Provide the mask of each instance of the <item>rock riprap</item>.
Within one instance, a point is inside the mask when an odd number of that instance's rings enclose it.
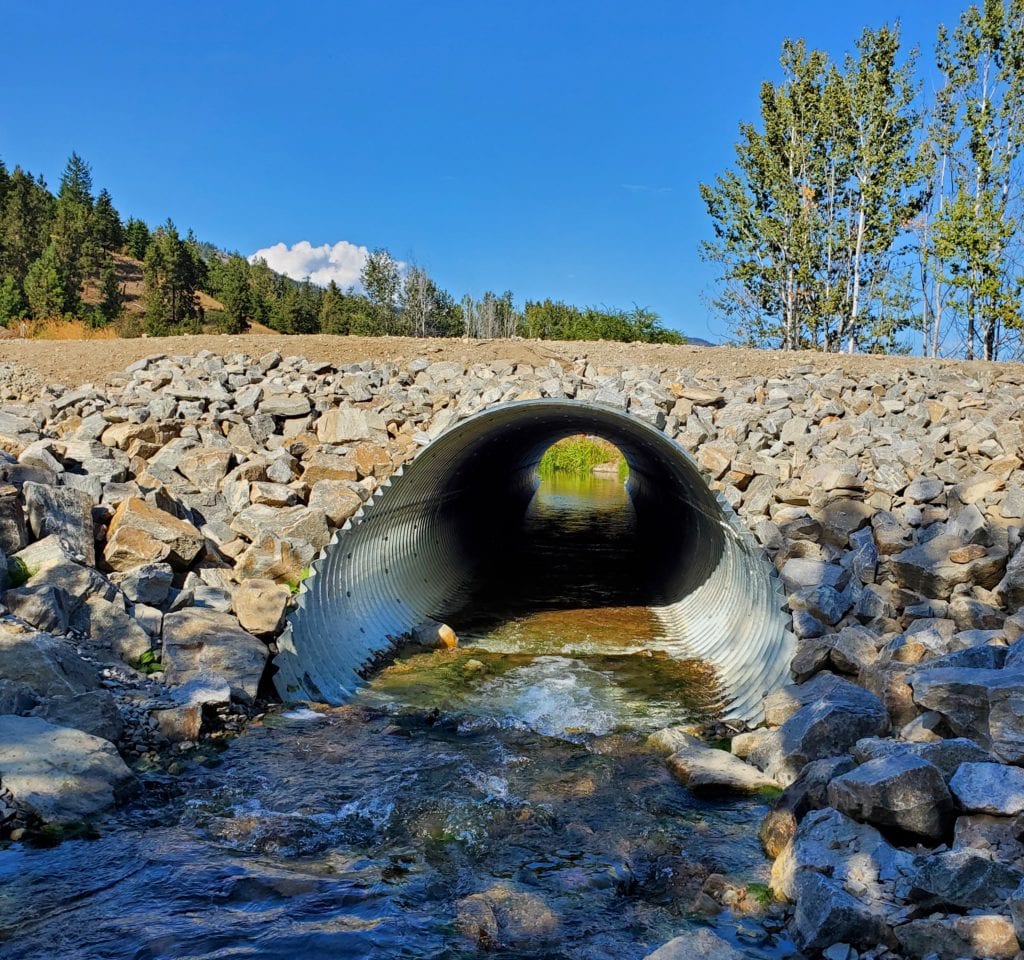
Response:
[[[763,729],[734,737],[735,764],[677,735],[661,738],[679,777],[693,786],[777,784],[785,788],[762,833],[776,860],[776,891],[795,904],[791,932],[805,953],[855,948],[863,956],[1010,956],[1018,947],[1009,906],[979,902],[974,892],[990,882],[1000,891],[1014,876],[978,861],[1020,870],[1024,748],[1024,470],[1024,374],[1020,367],[907,361],[905,368],[864,365],[856,375],[795,363],[778,376],[730,377],[709,369],[597,365],[581,345],[576,358],[538,363],[431,361],[332,364],[279,355],[152,355],[102,382],[69,389],[0,366],[0,588],[7,617],[0,621],[0,717],[10,730],[76,730],[85,738],[104,730],[133,759],[155,738],[192,740],[209,711],[256,697],[290,598],[323,547],[402,466],[451,425],[485,408],[517,399],[563,397],[608,404],[654,424],[692,453],[710,486],[737,510],[780,574],[798,642],[791,686],[768,695]],[[503,891],[465,905],[462,917],[486,938],[512,943],[519,935],[502,911],[522,893]],[[111,683],[122,734],[102,694]],[[90,746],[78,759],[98,762],[109,753]],[[944,871],[957,881],[951,888],[936,881]]]

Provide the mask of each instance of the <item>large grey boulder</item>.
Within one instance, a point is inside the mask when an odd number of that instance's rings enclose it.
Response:
[[[31,715],[40,717],[55,725],[74,728],[112,742],[120,741],[123,731],[123,722],[112,694],[107,690],[99,689],[68,696],[56,696],[45,698],[31,711]]]
[[[836,880],[815,872],[804,872],[796,880],[796,905],[789,929],[794,942],[800,949],[815,953],[838,943],[845,943],[858,948],[870,948],[887,941],[892,934],[882,912],[873,910],[862,898],[855,898]]]
[[[962,916],[937,914],[926,918],[916,919],[896,927],[894,933],[905,955],[911,957],[936,957],[940,960],[960,960],[971,957],[983,957],[989,960],[1013,960],[1018,954],[1020,947],[1011,922],[1007,917],[997,914]]]
[[[950,795],[940,771],[930,763],[906,752],[874,759],[835,779],[828,785],[828,798],[831,805],[847,815],[883,828],[888,828],[933,841],[941,839],[953,824],[953,805]]]
[[[982,813],[1011,816],[1024,812],[1024,769],[993,763],[963,763],[949,782],[950,791],[963,810],[970,813]]]
[[[1006,567],[1006,552],[999,546],[985,548],[979,557],[957,562],[961,555],[956,552],[965,545],[960,537],[952,534],[943,534],[926,542],[894,555],[890,561],[893,572],[899,585],[929,597],[948,599],[956,586],[966,583],[991,589],[999,583]]]
[[[136,661],[152,648],[152,639],[148,633],[126,610],[123,596],[119,595],[115,601],[109,601],[100,596],[89,597],[74,614],[71,621],[73,628],[90,637],[90,646],[104,654],[108,653],[127,662]]]
[[[937,712],[943,716],[955,734],[973,739],[1008,763],[1024,763],[1024,666],[1008,666],[1002,669],[964,668],[943,668],[917,671],[907,678],[913,689],[914,701],[920,706]]]
[[[20,805],[46,822],[61,823],[90,818],[100,814],[126,795],[134,782],[133,776],[110,742],[78,730],[54,725],[38,717],[9,716],[0,716],[0,780]]]
[[[837,679],[823,698],[801,707],[751,753],[750,761],[785,786],[793,783],[805,764],[812,761],[845,754],[860,738],[883,735],[889,729],[889,717],[884,705],[875,695],[851,683]]]
[[[72,696],[101,687],[96,668],[79,656],[70,643],[59,640],[47,634],[18,627],[14,623],[0,621],[0,677],[9,682],[24,684],[40,697]]]
[[[798,898],[797,879],[805,872],[822,873],[840,882],[851,891],[878,905],[879,909],[896,912],[915,872],[913,856],[889,843],[875,827],[852,820],[831,807],[809,812],[800,823],[793,839],[774,862],[771,875],[772,887],[778,897],[793,902]]]
[[[87,495],[68,487],[56,487],[28,482],[23,488],[29,525],[36,539],[41,539],[47,536],[56,536],[75,560],[91,567],[96,563],[94,526],[92,516],[93,499]]]
[[[250,703],[255,697],[268,657],[268,650],[264,643],[243,629],[232,615],[207,609],[187,608],[164,616],[163,624],[163,663],[166,682],[173,685],[183,684],[201,674],[218,674],[229,681],[233,697]]]
[[[972,850],[943,851],[920,859],[910,892],[911,900],[923,910],[1000,908],[1024,880],[1022,871]]]
[[[66,632],[69,624],[71,601],[64,589],[53,583],[39,582],[14,590],[8,590],[3,596],[3,601],[10,612],[36,628],[49,633],[62,634]]]

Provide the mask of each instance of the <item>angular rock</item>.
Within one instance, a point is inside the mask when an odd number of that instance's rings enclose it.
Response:
[[[908,956],[937,958],[941,960],[959,960],[972,957],[983,957],[989,960],[1011,960],[1016,957],[1020,948],[1010,919],[997,914],[968,916],[937,916],[914,920],[895,928],[894,933],[901,947]]]
[[[216,673],[229,681],[233,696],[244,702],[251,702],[255,697],[269,654],[264,643],[240,627],[238,621],[229,614],[203,609],[187,608],[165,615],[163,625],[163,662],[166,682],[172,685],[181,685],[201,674]]]
[[[41,697],[72,696],[99,688],[100,684],[96,668],[79,656],[70,643],[59,640],[47,634],[20,628],[9,622],[0,622],[0,678],[25,685]]]
[[[373,414],[347,405],[325,412],[316,422],[316,434],[321,443],[332,444],[344,444],[373,437],[374,433],[383,430],[385,425],[379,414]]]
[[[239,513],[232,522],[230,527],[255,542],[268,533],[281,539],[295,540],[310,544],[317,552],[326,545],[330,538],[324,514],[320,511],[299,505],[282,508],[275,508],[263,505],[253,505]]]
[[[106,690],[92,690],[73,695],[48,697],[32,710],[32,714],[58,726],[74,728],[115,743],[122,737],[123,722],[113,696]]]
[[[941,535],[931,540],[894,555],[890,562],[897,581],[901,586],[929,597],[948,599],[957,585],[968,583],[991,590],[999,583],[1006,566],[1006,553],[999,547],[989,547],[983,556],[959,564],[950,558],[950,552],[964,546],[958,536]]]
[[[61,587],[45,582],[7,591],[3,596],[3,601],[11,613],[40,630],[55,634],[63,634],[67,632],[70,617],[71,601],[67,594]]]
[[[272,635],[277,633],[283,624],[285,616],[292,594],[288,586],[263,579],[250,579],[235,587],[232,594],[233,609],[242,628],[256,635]]]
[[[89,597],[75,612],[72,618],[72,627],[90,638],[92,646],[111,653],[126,662],[136,662],[146,653],[152,649],[152,642],[148,632],[128,614],[122,596],[112,602],[98,596]]]
[[[804,872],[799,875],[796,882],[796,906],[789,930],[795,943],[800,949],[813,952],[822,950],[836,943],[845,943],[861,948],[869,948],[886,941],[890,935],[889,927],[883,918],[860,899],[853,897],[837,880],[812,872]]]
[[[884,734],[889,729],[889,716],[882,702],[871,693],[846,681],[839,681],[823,699],[800,708],[776,730],[763,746],[759,746],[751,755],[751,761],[785,786],[795,781],[806,762],[845,754],[860,738]]]
[[[325,515],[329,523],[334,526],[341,526],[361,508],[363,499],[342,480],[321,479],[314,484],[310,493],[308,503],[309,507],[320,511]]]
[[[229,471],[232,459],[232,451],[226,447],[204,447],[189,450],[181,456],[176,469],[201,490],[214,490]]]
[[[844,814],[878,827],[892,829],[932,841],[940,840],[951,828],[953,819],[953,804],[945,782],[939,770],[930,763],[907,753],[873,759],[835,779],[828,785],[828,799],[830,804]]]
[[[29,525],[37,541],[51,535],[58,538],[72,559],[94,567],[96,562],[94,529],[92,517],[93,499],[87,495],[67,487],[56,487],[28,482],[23,488]]]
[[[165,562],[177,569],[185,570],[203,549],[203,536],[192,524],[135,497],[129,497],[120,503],[108,527],[108,535],[104,555],[108,564],[115,570],[127,571],[143,564]]]
[[[62,823],[91,818],[103,812],[127,794],[134,782],[134,778],[112,744],[107,741],[75,729],[57,726],[37,717],[0,716],[0,780],[22,806],[45,822]]]
[[[173,581],[173,569],[169,563],[146,563],[132,569],[116,578],[117,584],[131,602],[160,607],[166,600]]]
[[[918,862],[910,893],[911,900],[924,910],[1000,908],[1024,880],[1022,871],[970,850],[957,850],[937,853],[923,858]]]
[[[970,813],[982,813],[1006,816],[1014,816],[1024,811],[1024,769],[993,763],[963,763],[951,779],[949,785],[951,793],[962,809]]]

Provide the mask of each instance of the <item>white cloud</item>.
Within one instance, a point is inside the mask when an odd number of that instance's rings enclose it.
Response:
[[[343,289],[358,285],[363,266],[369,254],[367,247],[355,245],[343,240],[331,245],[314,246],[304,239],[289,247],[283,242],[258,250],[248,258],[251,263],[259,259],[265,260],[270,268],[293,279],[301,281],[308,277],[313,284],[326,287],[332,279]]]

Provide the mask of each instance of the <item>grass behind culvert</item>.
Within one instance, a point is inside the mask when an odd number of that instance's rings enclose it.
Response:
[[[542,478],[562,474],[578,477],[590,476],[595,466],[614,462],[617,466],[617,474],[620,480],[625,480],[628,474],[628,468],[619,450],[612,444],[598,437],[580,435],[564,438],[551,446],[544,454],[537,469]]]

